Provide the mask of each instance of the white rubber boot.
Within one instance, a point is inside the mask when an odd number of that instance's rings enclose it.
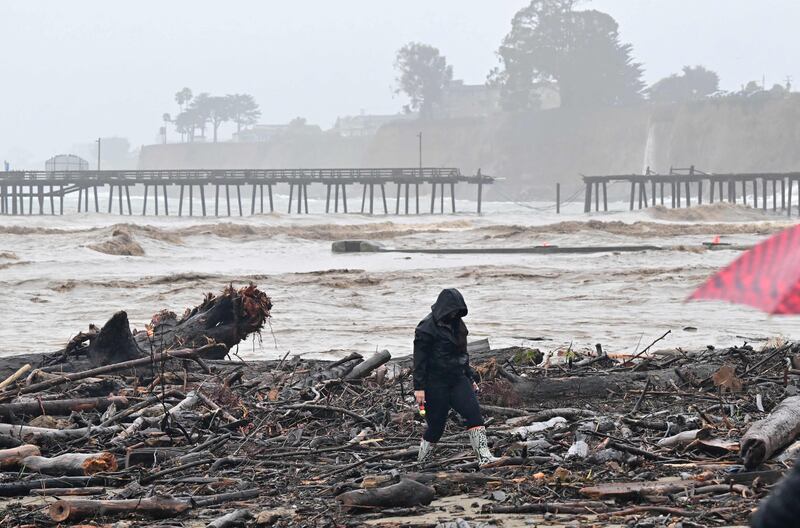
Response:
[[[418,463],[423,463],[428,461],[432,456],[432,454],[436,445],[435,443],[431,443],[424,439],[422,439],[419,446],[418,455],[417,459]]]
[[[484,426],[473,428],[468,430],[470,442],[477,455],[479,467],[498,460],[499,459],[493,456],[488,447],[488,441],[485,428]]]

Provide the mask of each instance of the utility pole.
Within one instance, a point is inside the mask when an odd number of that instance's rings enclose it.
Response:
[[[421,178],[423,173],[422,154],[422,134],[421,130],[418,134],[419,142],[419,177]]]
[[[101,138],[96,139],[97,145],[97,171],[100,171],[101,167]]]

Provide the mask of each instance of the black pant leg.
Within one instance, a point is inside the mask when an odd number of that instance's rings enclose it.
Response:
[[[426,419],[427,427],[425,432],[423,438],[429,442],[434,443],[438,442],[444,431],[450,408],[449,388],[445,385],[437,386],[436,385],[425,388],[425,401]]]
[[[476,394],[472,386],[472,381],[464,376],[450,389],[450,406],[465,420],[467,429],[485,425],[484,424]]]

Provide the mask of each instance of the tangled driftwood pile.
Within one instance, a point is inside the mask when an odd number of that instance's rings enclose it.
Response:
[[[561,362],[527,350],[473,351],[473,360],[483,375],[483,400],[494,451],[502,460],[479,471],[455,416],[430,465],[416,464],[416,444],[424,426],[412,403],[408,360],[391,360],[387,351],[364,358],[356,353],[335,362],[307,362],[298,358],[252,363],[219,359],[236,343],[227,336],[244,336],[262,326],[272,305],[264,294],[252,287],[212,297],[180,319],[162,314],[141,338],[126,334],[119,318],[72,341],[66,349],[17,371],[0,384],[0,466],[0,526],[49,526],[85,523],[126,526],[357,526],[368,522],[431,526],[466,519],[457,526],[495,524],[536,514],[540,526],[552,522],[616,523],[643,526],[706,526],[746,523],[750,512],[791,461],[800,424],[800,397],[795,396],[797,344],[788,343],[755,350],[748,346],[723,350],[645,354],[636,359],[613,359],[601,353],[574,355]],[[100,346],[105,329],[136,353],[120,362]],[[222,326],[247,324],[240,330],[220,330],[219,339],[198,340]],[[232,309],[237,318],[220,315]]]

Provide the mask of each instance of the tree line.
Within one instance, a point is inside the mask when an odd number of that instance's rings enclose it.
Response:
[[[733,97],[765,97],[784,94],[792,89],[788,81],[769,90],[753,81],[737,92],[720,93],[718,74],[702,66],[685,66],[681,72],[662,79],[648,87],[643,83],[643,65],[633,59],[633,46],[620,40],[618,23],[608,14],[593,9],[577,10],[578,0],[533,0],[513,17],[510,30],[497,51],[499,65],[488,73],[487,84],[500,88],[502,109],[511,113],[539,108],[539,87],[555,85],[560,96],[561,107],[580,108],[627,105],[647,101],[658,103],[683,102],[702,99],[714,95]],[[395,67],[398,72],[397,93],[404,92],[410,99],[406,111],[418,111],[423,118],[432,116],[437,105],[441,103],[452,80],[453,69],[436,47],[411,41],[397,52]]]
[[[769,89],[754,81],[735,92],[720,92],[718,74],[702,66],[686,66],[679,72],[646,86],[643,80],[643,65],[633,59],[633,45],[621,41],[618,24],[612,16],[597,10],[575,8],[580,0],[531,0],[530,4],[517,12],[511,22],[511,28],[497,50],[498,65],[487,74],[487,84],[499,88],[502,111],[522,112],[539,108],[541,88],[556,87],[563,108],[588,108],[602,106],[619,106],[642,103],[678,103],[703,99],[712,96],[759,98],[782,96],[791,91],[790,82]],[[453,79],[453,68],[435,46],[411,41],[398,50],[395,61],[397,92],[406,94],[410,102],[403,108],[407,112],[418,111],[421,118],[435,118],[435,110],[443,101]],[[183,88],[174,95],[180,111],[174,116],[163,114],[164,125],[172,123],[183,140],[193,141],[199,137],[206,139],[207,128],[211,129],[214,143],[218,140],[218,128],[225,122],[235,122],[239,133],[244,126],[255,124],[261,115],[258,104],[250,94],[215,96],[204,92],[194,96],[190,88]]]
[[[205,139],[207,129],[211,127],[213,141],[217,143],[219,127],[226,122],[234,122],[237,127],[237,133],[241,131],[242,127],[255,124],[261,115],[261,111],[253,96],[246,94],[232,94],[221,96],[215,96],[204,92],[195,96],[190,88],[186,87],[175,94],[175,101],[179,107],[179,113],[173,117],[167,112],[162,117],[165,124],[173,124],[177,132],[181,134],[181,140],[191,142],[200,137]]]

